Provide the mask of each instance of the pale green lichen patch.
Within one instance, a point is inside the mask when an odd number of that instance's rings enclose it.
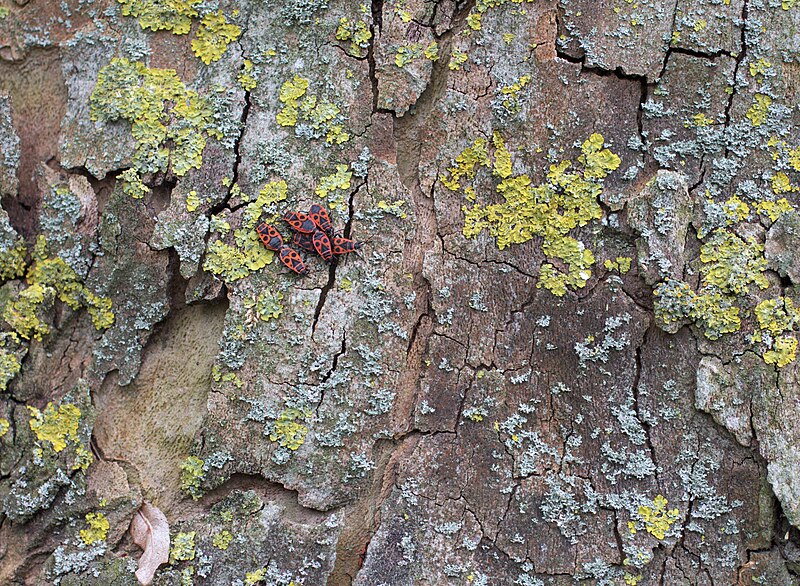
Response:
[[[47,246],[44,236],[39,236],[33,254],[34,261],[27,273],[28,287],[22,290],[14,301],[7,304],[3,312],[3,318],[15,331],[21,337],[27,339],[34,338],[39,340],[50,331],[50,326],[45,322],[44,312],[49,309],[57,298],[73,310],[86,307],[97,330],[108,328],[114,321],[111,299],[96,295],[83,285],[74,270],[60,258],[47,256]]]
[[[233,534],[227,530],[223,530],[216,534],[215,534],[212,540],[212,545],[217,548],[223,550],[227,550],[231,543],[233,539]]]
[[[754,98],[754,102],[750,109],[747,111],[746,116],[750,121],[753,126],[759,126],[765,122],[769,113],[769,109],[772,104],[772,99],[770,96],[763,94],[756,94]]]
[[[29,426],[40,442],[49,442],[56,453],[60,452],[66,448],[68,442],[79,442],[78,430],[81,416],[81,411],[76,405],[67,403],[61,404],[57,409],[52,403],[48,403],[43,412],[32,406],[27,407],[30,414]]]
[[[268,321],[279,318],[283,311],[283,307],[281,304],[284,295],[279,292],[274,292],[265,291],[261,293],[245,299],[244,306],[255,314],[262,321]]]
[[[501,250],[512,244],[524,243],[536,237],[543,238],[542,249],[546,256],[567,267],[565,273],[550,262],[542,265],[537,286],[546,288],[556,295],[563,296],[568,288],[577,289],[584,287],[591,275],[591,267],[595,261],[593,253],[581,242],[569,235],[570,231],[602,217],[603,213],[599,203],[603,181],[610,172],[618,168],[620,158],[604,147],[604,138],[594,133],[582,146],[582,153],[577,162],[579,166],[573,170],[573,162],[565,161],[550,166],[546,182],[535,186],[527,174],[513,175],[511,156],[500,134],[495,132],[493,136],[494,159],[489,157],[487,140],[479,139],[459,154],[440,182],[451,191],[462,190],[468,201],[476,201],[477,195],[472,183],[481,167],[491,168],[494,176],[500,180],[495,189],[504,199],[504,203],[481,205],[475,202],[471,208],[464,207],[465,217],[464,236],[471,239],[486,229],[497,241],[497,246]]]
[[[204,468],[204,461],[196,456],[188,456],[181,465],[181,489],[195,500],[199,499],[203,494],[201,487],[201,483],[205,475]]]
[[[700,258],[703,264],[701,270],[704,285],[715,287],[725,293],[736,295],[747,293],[750,289],[750,285],[755,285],[762,290],[770,286],[764,274],[766,267],[766,260],[763,256],[764,247],[751,237],[746,241],[728,230],[717,229],[706,243],[701,247]]]
[[[296,134],[310,138],[324,138],[328,144],[341,144],[350,140],[350,135],[343,128],[344,119],[340,108],[326,98],[319,98],[315,95],[307,95],[309,80],[296,75],[291,79],[282,84],[279,94],[279,101],[283,104],[282,108],[276,116],[276,121],[280,126],[295,127]]]
[[[86,514],[85,519],[88,527],[79,532],[81,540],[88,546],[100,541],[105,541],[110,527],[109,521],[102,512],[91,512]]]
[[[195,37],[191,43],[193,53],[207,65],[220,59],[230,43],[235,41],[241,36],[241,28],[234,24],[229,23],[222,11],[218,11],[207,14],[202,20]]]
[[[8,385],[20,371],[22,358],[27,354],[27,346],[22,343],[18,335],[13,332],[0,333],[0,391],[5,391],[8,387]]]
[[[125,58],[115,58],[99,72],[97,83],[90,97],[90,116],[94,121],[112,122],[120,119],[129,122],[136,145],[132,168],[122,174],[125,192],[134,197],[141,197],[149,191],[142,181],[142,174],[164,172],[170,169],[178,176],[183,176],[191,169],[201,167],[202,154],[209,136],[222,140],[223,134],[215,125],[213,108],[194,91],[187,89],[174,70],[150,68],[139,62],[133,62]]]
[[[194,559],[196,555],[196,550],[195,541],[196,531],[190,532],[180,532],[176,534],[172,540],[172,546],[170,552],[170,561],[189,561]]]
[[[277,204],[287,199],[287,184],[282,180],[267,183],[261,190],[257,198],[246,206],[239,227],[233,231],[233,245],[215,239],[207,248],[204,269],[227,282],[239,280],[264,267],[272,261],[274,253],[263,246],[258,237],[255,229],[265,212],[269,215],[267,220],[272,221],[277,217]],[[225,221],[226,231],[231,229]]]
[[[270,440],[277,443],[282,447],[295,451],[304,443],[306,435],[308,431],[308,427],[302,423],[311,416],[311,412],[307,410],[303,410],[295,408],[287,408],[280,413],[277,419],[273,424],[269,436]]]
[[[751,237],[745,239],[726,228],[716,228],[700,250],[700,287],[696,292],[685,282],[675,279],[669,279],[659,284],[654,291],[655,299],[654,309],[657,323],[670,332],[687,321],[696,324],[708,339],[714,340],[741,329],[740,309],[753,309],[749,298],[755,291],[770,288],[765,273],[768,263],[764,255],[764,246]],[[789,298],[780,297],[761,301],[753,310],[759,326],[746,338],[753,344],[760,344],[762,357],[766,363],[783,367],[796,360],[797,338],[790,333],[795,331],[800,321],[800,315]],[[728,226],[747,219],[751,210],[748,205],[734,196],[722,204],[713,204],[720,209],[716,213]],[[785,206],[778,202],[758,202],[755,210],[777,220]],[[789,202],[786,212],[791,211]]]
[[[197,8],[203,0],[117,0],[121,5],[123,15],[137,18],[141,27],[155,31],[167,30],[177,34],[186,34],[190,31],[193,17],[198,15]]]
[[[327,198],[330,208],[342,210],[346,208],[344,198],[344,194],[351,186],[352,173],[349,169],[348,165],[342,164],[336,166],[336,172],[330,175],[321,178],[314,192],[320,197]]]
[[[242,69],[236,78],[244,91],[249,92],[255,89],[258,84],[258,80],[255,75],[255,67],[253,62],[249,59],[244,59],[243,62]]]
[[[755,313],[759,327],[753,336],[753,341],[762,343],[765,348],[762,355],[766,364],[774,364],[778,367],[783,367],[795,361],[798,343],[797,337],[789,334],[800,329],[800,308],[796,308],[790,298],[786,297],[764,300],[756,306]]]
[[[638,520],[647,532],[659,540],[663,540],[672,526],[679,518],[680,514],[678,508],[667,509],[668,501],[664,496],[659,494],[655,498],[652,506],[643,505],[638,507]],[[637,523],[630,521],[628,525],[630,533],[635,534],[637,530]]]
[[[369,23],[365,19],[369,17],[369,12],[370,8],[366,3],[362,7],[362,18],[352,19],[345,17],[341,17],[336,31],[335,36],[338,41],[349,41],[348,53],[353,56],[360,58],[366,56],[366,50],[368,49],[372,36]]]

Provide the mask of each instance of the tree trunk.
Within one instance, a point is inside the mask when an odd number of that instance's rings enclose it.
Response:
[[[796,358],[800,321],[800,140],[798,136],[800,3],[790,0],[657,0],[637,3],[588,0],[376,0],[361,5],[335,0],[17,0],[0,4],[0,584],[136,585],[156,569],[153,584],[339,585],[800,584],[800,369]]]

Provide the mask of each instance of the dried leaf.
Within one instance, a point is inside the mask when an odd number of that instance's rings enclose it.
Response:
[[[152,583],[155,572],[160,565],[168,562],[170,542],[169,533],[169,527],[166,517],[158,508],[145,501],[131,522],[130,532],[136,545],[142,548],[144,552],[138,562],[138,570],[134,573],[142,586],[148,586]]]

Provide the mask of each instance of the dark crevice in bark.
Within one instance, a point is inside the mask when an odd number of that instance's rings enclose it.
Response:
[[[640,400],[641,388],[641,378],[643,370],[642,353],[642,348],[647,344],[650,332],[649,328],[645,333],[642,343],[635,349],[635,366],[634,379],[632,384],[633,407],[637,419],[642,427],[645,435],[645,446],[648,450],[654,466],[658,469],[658,463],[656,457],[655,450],[651,438],[651,426],[642,415],[642,408]],[[658,475],[656,472],[656,482],[660,484]]]
[[[375,49],[378,35],[380,35],[382,28],[382,20],[383,0],[372,0],[371,5],[371,16],[372,16],[370,28],[371,38],[367,51],[368,73],[371,84],[372,94],[372,110],[373,114],[379,112],[378,103],[379,91],[376,66],[375,53]]]
[[[336,270],[342,257],[333,256],[328,266],[328,280],[321,288],[312,323],[311,333],[312,339],[329,292],[335,286],[336,278]],[[367,182],[363,181],[354,188],[351,192],[348,199],[348,217],[343,232],[344,238],[349,238],[351,233],[354,214],[355,213],[354,200],[356,194]]]
[[[240,132],[234,144],[233,150],[235,157],[232,170],[232,180],[228,191],[223,200],[210,208],[207,213],[209,217],[221,213],[225,208],[230,209],[229,203],[233,196],[234,188],[238,183],[239,177],[239,168],[242,160],[241,149],[241,145],[247,126],[247,120],[252,106],[251,95],[251,91],[244,91],[244,104],[239,124],[240,126]]]
[[[731,123],[731,112],[734,100],[737,94],[738,75],[741,64],[746,57],[747,52],[746,33],[748,13],[748,0],[744,0],[742,9],[741,22],[741,49],[739,53],[736,57],[732,82],[732,90],[724,111],[724,126],[727,130]],[[727,158],[729,154],[728,140],[726,144],[723,157]]]

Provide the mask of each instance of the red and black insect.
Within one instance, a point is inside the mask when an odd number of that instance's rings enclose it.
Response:
[[[279,258],[284,265],[294,272],[302,276],[306,276],[309,272],[298,252],[286,245],[283,245],[279,252]]]
[[[318,229],[312,234],[312,241],[315,251],[327,262],[331,260],[333,256],[332,243],[328,236],[322,230]]]
[[[265,247],[278,253],[279,260],[292,271],[302,276],[306,276],[309,272],[302,259],[297,252],[284,243],[281,234],[272,226],[262,222],[256,229],[258,235]]]
[[[332,246],[329,238],[325,233],[318,229],[312,234],[294,233],[292,240],[292,244],[305,251],[318,254],[326,261],[330,261],[333,256]]]
[[[292,238],[292,244],[305,251],[312,253],[316,252],[311,235],[295,232]]]
[[[283,218],[290,226],[294,231],[306,234],[311,234],[318,228],[314,222],[305,212],[292,212],[287,212]]]
[[[284,244],[283,243],[283,239],[280,233],[272,226],[266,223],[262,223],[257,226],[256,230],[260,239],[266,248],[278,252]]]
[[[332,250],[334,255],[342,255],[355,252],[363,246],[363,243],[350,239],[338,236],[334,236],[332,240]]]
[[[331,239],[334,237],[333,228],[328,211],[322,206],[317,204],[313,204],[310,209],[308,215],[317,227],[321,230]]]

